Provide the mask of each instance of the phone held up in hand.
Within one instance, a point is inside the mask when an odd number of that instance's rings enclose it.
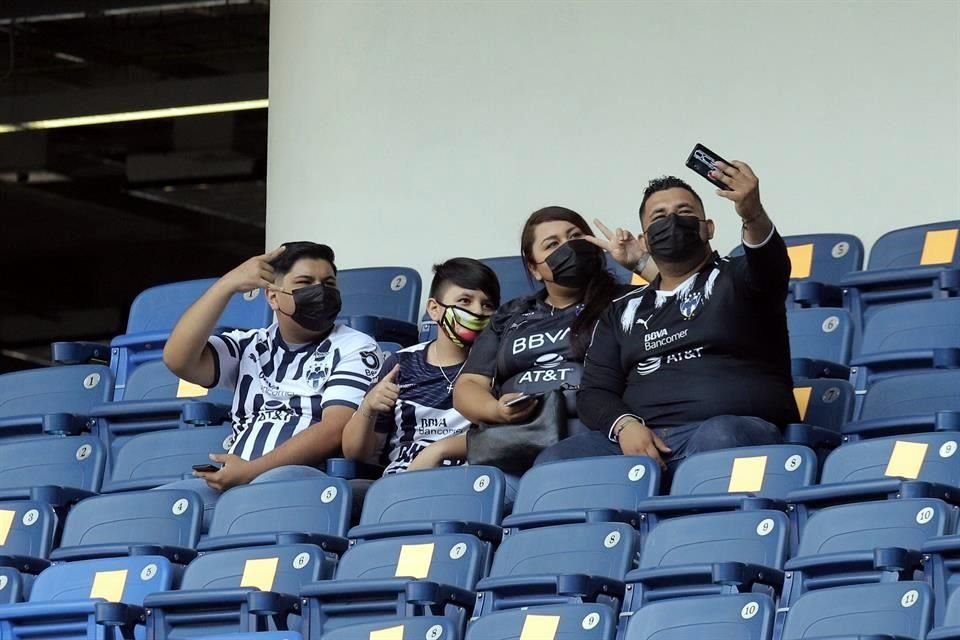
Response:
[[[699,143],[697,143],[686,160],[686,166],[702,176],[717,187],[723,190],[731,190],[731,188],[719,180],[714,179],[709,176],[709,172],[714,170],[716,162],[722,162],[729,165],[730,163],[720,156]]]

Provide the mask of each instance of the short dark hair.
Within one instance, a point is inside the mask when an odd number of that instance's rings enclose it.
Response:
[[[457,257],[433,266],[434,275],[430,288],[430,298],[439,299],[450,285],[454,285],[471,290],[478,290],[485,293],[494,307],[500,307],[500,284],[494,271],[488,266],[478,260],[462,257]]]
[[[664,176],[650,180],[648,185],[643,194],[639,209],[640,222],[642,223],[645,206],[649,197],[658,192],[676,188],[684,189],[693,195],[703,210],[703,203],[701,198],[692,187],[680,178],[673,176]]]
[[[337,268],[335,262],[335,255],[333,249],[327,245],[307,241],[283,242],[284,251],[270,262],[277,276],[285,276],[299,260],[304,259],[316,260],[321,259],[330,263],[335,273],[337,273]]]

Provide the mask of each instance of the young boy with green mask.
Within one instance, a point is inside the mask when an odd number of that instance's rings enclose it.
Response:
[[[486,327],[500,302],[500,288],[495,273],[481,262],[468,258],[455,258],[435,266],[426,312],[439,328],[438,337],[434,340],[399,350],[387,359],[378,378],[343,431],[342,450],[347,458],[381,464],[386,467],[385,474],[438,466],[445,460],[461,461],[466,455],[465,433],[471,423],[453,408],[452,391],[474,340]]]

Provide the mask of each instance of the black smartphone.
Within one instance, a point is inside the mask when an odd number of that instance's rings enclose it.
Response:
[[[714,169],[715,162],[719,161],[729,165],[727,161],[701,144],[697,143],[686,160],[686,166],[699,174],[716,186],[723,190],[733,190],[723,182],[714,179],[709,176],[709,172]]]
[[[213,473],[219,471],[221,467],[208,463],[203,464],[193,465],[192,468],[194,471],[206,473]]]
[[[515,406],[519,404],[525,404],[530,401],[534,401],[539,399],[543,397],[544,393],[535,393],[533,394],[524,394],[504,404],[509,407]]]

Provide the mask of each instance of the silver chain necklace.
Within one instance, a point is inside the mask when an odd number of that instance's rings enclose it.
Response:
[[[466,359],[462,364],[456,375],[451,380],[446,374],[443,366],[437,365],[442,375],[447,382],[447,392],[452,393],[453,388],[456,381],[458,379],[464,368],[466,363]],[[436,347],[435,352],[436,354]]]

